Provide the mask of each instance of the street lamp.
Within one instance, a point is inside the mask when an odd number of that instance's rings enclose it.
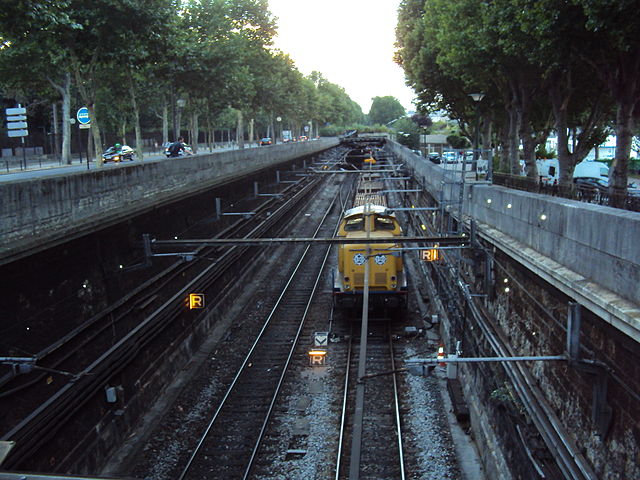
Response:
[[[468,95],[472,98],[476,105],[476,125],[474,142],[473,157],[472,169],[476,174],[476,181],[478,176],[477,173],[477,164],[479,156],[479,130],[480,120],[479,109],[480,101],[484,98],[485,94],[483,93],[473,93]],[[487,180],[491,181],[492,174],[490,166],[487,170]],[[491,165],[491,162],[489,158],[488,165]]]
[[[282,117],[278,116],[276,117],[277,125],[277,130],[274,135],[274,144],[277,144],[278,142],[278,138],[281,137],[281,133],[282,131],[281,127]]]
[[[180,98],[176,100],[177,110],[177,116],[176,123],[174,126],[174,137],[175,135],[174,141],[177,141],[180,136],[181,124],[181,116],[182,110],[185,106],[186,104],[186,100],[182,98]]]

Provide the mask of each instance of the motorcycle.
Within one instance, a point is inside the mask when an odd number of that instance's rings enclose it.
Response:
[[[184,150],[179,151],[179,156],[181,157],[186,155],[193,154],[193,150],[192,149],[188,144],[184,143]],[[164,151],[165,155],[167,158],[171,156],[170,148],[173,143],[169,142],[164,144]]]
[[[110,147],[102,154],[103,163],[112,162],[118,163],[125,160],[133,161],[135,152],[132,148],[126,145],[122,145],[119,149],[114,146]]]

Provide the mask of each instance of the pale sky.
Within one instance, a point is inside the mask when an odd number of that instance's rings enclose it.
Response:
[[[404,71],[392,61],[393,56],[399,0],[268,0],[271,13],[277,18],[278,34],[274,42],[275,46],[291,57],[303,75],[308,75],[314,70],[320,71],[327,80],[344,88],[348,95],[361,106],[365,115],[369,110],[374,96],[395,96],[407,110],[415,110],[411,103],[414,96],[413,91],[404,84]]]

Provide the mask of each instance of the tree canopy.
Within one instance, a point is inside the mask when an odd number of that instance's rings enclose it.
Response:
[[[317,134],[322,125],[346,125],[364,122],[364,116],[358,104],[351,100],[344,89],[315,72],[306,77],[299,72],[291,59],[271,45],[277,26],[265,0],[74,0],[0,0],[0,89],[5,98],[28,104],[28,110],[47,103],[54,112],[58,103],[62,101],[62,115],[63,155],[69,158],[71,128],[68,121],[73,108],[89,107],[94,155],[98,160],[104,143],[125,141],[135,131],[135,143],[142,153],[143,131],[162,130],[163,143],[188,131],[192,144],[204,137],[211,141],[215,128],[230,128],[228,112],[233,112],[238,140],[264,135],[276,136],[278,129],[294,130],[294,135]]]
[[[591,148],[601,143],[612,125],[617,137],[617,149],[610,180],[611,188],[618,191],[626,189],[627,174],[632,132],[640,111],[640,47],[638,22],[629,21],[637,9],[636,1],[592,0],[574,0],[567,2],[548,0],[497,0],[490,2],[478,0],[402,0],[398,15],[396,62],[402,65],[409,83],[416,91],[420,108],[429,111],[444,109],[460,124],[463,132],[468,132],[475,119],[475,104],[468,94],[482,91],[486,96],[479,105],[485,126],[493,127],[495,138],[491,139],[491,128],[483,128],[485,146],[494,143],[499,146],[503,170],[514,172],[518,166],[520,142],[524,148],[523,154],[530,175],[535,176],[535,150],[553,130],[558,136],[558,153],[562,183],[569,183],[574,165],[584,158]]]
[[[395,97],[391,96],[386,96],[382,97],[374,97],[372,103],[369,113],[369,119],[374,124],[386,125],[388,123],[405,115],[405,109]]]

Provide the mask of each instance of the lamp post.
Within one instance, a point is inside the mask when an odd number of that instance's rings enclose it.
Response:
[[[473,93],[468,95],[475,101],[476,107],[476,125],[474,143],[473,156],[472,171],[474,171],[476,175],[476,181],[478,177],[477,170],[477,164],[479,156],[479,128],[480,120],[479,109],[480,101],[484,98],[485,94],[481,93]],[[487,180],[491,181],[492,172],[488,166],[487,173]],[[491,164],[490,160],[487,164]]]
[[[277,144],[278,142],[278,138],[281,137],[282,129],[281,127],[282,117],[278,116],[276,118],[277,126],[277,130],[278,131],[274,132],[274,144]]]
[[[176,122],[174,126],[174,137],[175,135],[174,142],[180,137],[181,131],[180,133],[181,127],[181,118],[182,110],[186,104],[186,100],[182,98],[178,98],[176,102],[177,108],[177,115]]]

